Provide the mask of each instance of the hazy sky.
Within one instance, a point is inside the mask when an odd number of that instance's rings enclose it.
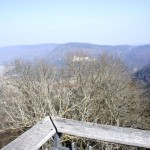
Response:
[[[27,44],[50,43],[82,42],[85,42],[99,44],[139,44],[150,43],[150,0],[0,0],[0,46],[14,45]]]

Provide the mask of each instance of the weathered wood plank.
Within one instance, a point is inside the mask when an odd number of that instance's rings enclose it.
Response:
[[[41,147],[44,143],[56,133],[56,131],[49,117],[46,117],[46,118],[39,122],[34,126],[30,129],[25,132],[20,136],[16,139],[7,145],[3,148],[1,149],[4,150],[36,150]]]
[[[113,126],[105,125],[90,123],[79,121],[71,120],[67,119],[59,118],[52,117],[53,122],[56,127],[58,132],[76,136],[78,136],[93,139],[115,143],[129,145],[141,147],[150,148],[150,131],[141,130],[137,129],[129,128],[125,128]]]

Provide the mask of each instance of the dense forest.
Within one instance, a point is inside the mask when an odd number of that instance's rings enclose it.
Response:
[[[65,59],[63,67],[58,67],[50,63],[44,59],[35,59],[34,61],[16,60],[11,63],[12,69],[6,73],[3,77],[0,78],[0,98],[1,102],[0,106],[1,122],[0,127],[1,131],[16,130],[25,130],[33,125],[38,121],[49,115],[57,116],[72,119],[103,124],[113,125],[121,127],[129,127],[150,130],[150,97],[149,93],[150,77],[150,66],[144,68],[132,75],[124,63],[118,57],[104,53],[95,58],[95,57],[82,52],[68,54]],[[122,146],[117,144],[112,144],[105,142],[89,141],[94,148],[97,149],[103,148],[107,150],[110,145],[112,149],[134,149],[134,148]],[[78,149],[84,150],[86,146],[85,142],[88,139],[84,139],[64,136],[64,142],[73,141],[77,143]],[[141,81],[145,81],[144,85]]]
[[[150,65],[147,65],[135,73],[135,76],[136,80],[140,81],[141,82],[148,88],[150,87]]]

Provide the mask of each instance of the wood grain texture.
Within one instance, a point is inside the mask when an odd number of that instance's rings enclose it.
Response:
[[[46,117],[46,118],[39,122],[34,126],[30,129],[28,130],[16,139],[7,145],[3,148],[1,149],[4,150],[37,150],[39,148],[49,139],[56,133],[56,131],[49,117]]]
[[[115,143],[128,145],[141,147],[150,148],[150,131],[141,130],[137,129],[129,128],[125,128],[113,126],[105,125],[90,123],[79,121],[71,120],[62,118],[58,118],[52,117],[53,122],[56,127],[58,132],[76,136],[78,136],[93,139]]]

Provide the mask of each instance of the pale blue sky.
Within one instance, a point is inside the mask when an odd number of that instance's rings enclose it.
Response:
[[[150,0],[0,0],[0,46],[2,46],[28,44],[51,43],[81,42],[84,42],[98,44],[113,44],[111,45],[120,44],[150,44]]]

